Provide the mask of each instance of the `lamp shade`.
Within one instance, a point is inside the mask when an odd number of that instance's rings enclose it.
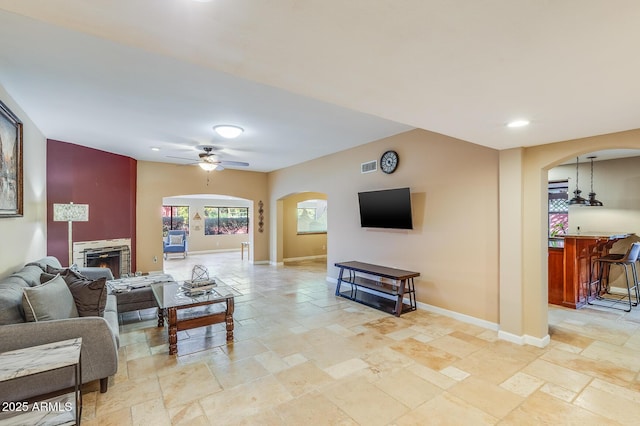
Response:
[[[80,221],[88,221],[89,208],[89,204],[75,204],[72,203],[68,204],[53,204],[53,221],[60,221],[73,222]]]

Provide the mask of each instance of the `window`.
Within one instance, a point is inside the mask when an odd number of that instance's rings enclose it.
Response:
[[[248,227],[249,223],[248,212],[248,208],[244,207],[204,207],[205,221],[205,235],[219,235],[242,234],[248,234],[249,230]]]
[[[316,200],[308,200],[297,203],[297,234],[318,233],[327,233],[327,200],[314,199]]]
[[[185,230],[188,236],[189,232],[189,206],[162,206],[163,233],[163,237],[167,236],[169,230]]]
[[[561,181],[557,182],[550,182],[548,189],[548,215],[549,237],[555,237],[565,235],[568,229],[568,213],[569,209],[568,192],[568,181]]]

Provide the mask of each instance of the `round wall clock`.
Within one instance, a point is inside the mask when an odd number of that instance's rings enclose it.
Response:
[[[393,173],[396,169],[398,165],[399,161],[399,157],[397,153],[393,150],[389,150],[384,153],[381,158],[380,161],[381,168],[383,172],[389,174]]]

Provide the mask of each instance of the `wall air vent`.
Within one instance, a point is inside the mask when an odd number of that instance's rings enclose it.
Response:
[[[363,174],[377,171],[377,160],[372,160],[374,161],[364,162],[366,163],[361,163],[361,173]]]

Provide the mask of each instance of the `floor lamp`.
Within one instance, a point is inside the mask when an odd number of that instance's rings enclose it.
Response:
[[[81,221],[85,222],[88,221],[89,205],[87,204],[78,204],[70,203],[68,204],[53,204],[53,221],[60,222],[68,221],[68,239],[69,261],[68,266],[73,265],[73,257],[72,222]]]

